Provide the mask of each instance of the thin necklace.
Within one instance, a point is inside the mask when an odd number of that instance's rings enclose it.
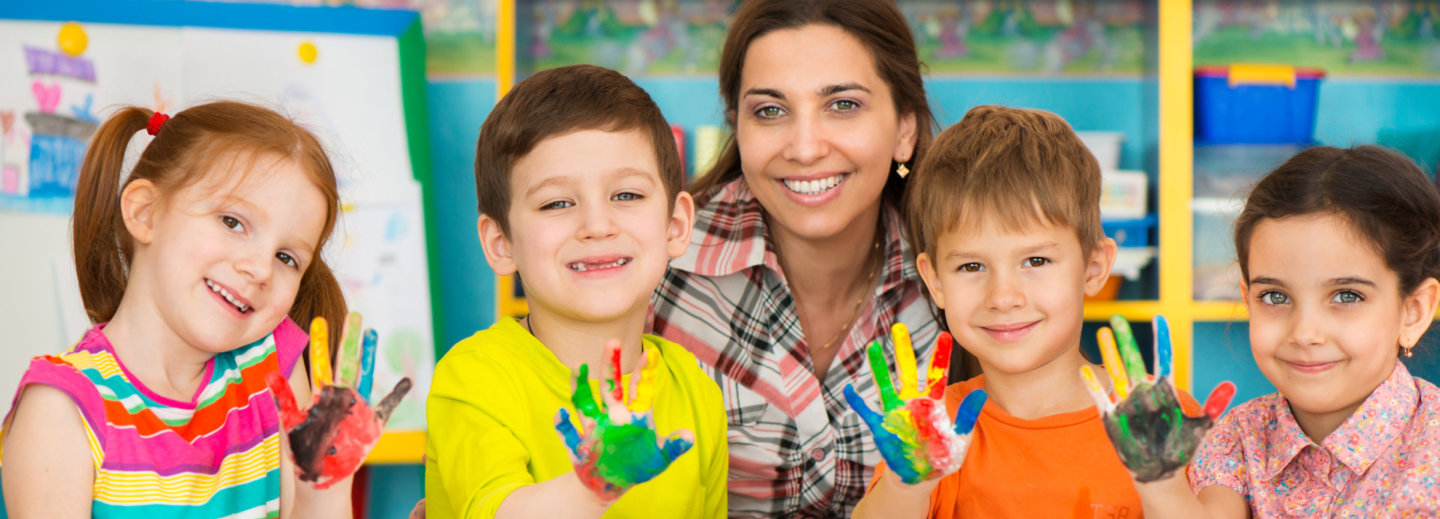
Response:
[[[873,282],[879,265],[881,238],[881,229],[877,227],[877,239],[873,245],[867,268],[869,272],[861,294],[851,314],[833,337],[820,347],[811,349],[812,354],[825,351],[835,344],[848,333],[852,327],[865,303],[873,292]]]

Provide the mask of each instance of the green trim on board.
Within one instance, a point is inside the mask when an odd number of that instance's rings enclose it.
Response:
[[[441,346],[444,331],[442,305],[443,297],[440,276],[441,272],[437,217],[435,210],[433,176],[429,144],[429,131],[425,68],[426,58],[426,48],[421,24],[418,18],[397,38],[402,101],[410,159],[414,177],[421,185],[430,299],[435,357],[437,361],[443,353]]]

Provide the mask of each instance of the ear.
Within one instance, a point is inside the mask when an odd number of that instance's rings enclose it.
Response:
[[[1238,282],[1241,297],[1241,301],[1248,306],[1250,299],[1248,295],[1248,284],[1243,278]]]
[[[666,252],[669,258],[677,258],[683,255],[688,249],[690,245],[690,238],[693,228],[695,210],[693,198],[689,192],[681,191],[676,197],[667,232]]]
[[[1084,287],[1086,296],[1096,296],[1106,283],[1113,267],[1118,251],[1117,243],[1108,236],[1098,241],[1092,250],[1086,268]]]
[[[945,305],[945,301],[943,293],[943,288],[939,281],[937,271],[928,253],[922,252],[917,255],[916,262],[917,268],[933,300],[937,307],[943,310]]]
[[[900,116],[899,123],[896,147],[892,158],[897,162],[907,162],[913,157],[918,136],[917,125],[917,119],[915,113],[910,113]]]
[[[477,225],[478,234],[487,263],[497,275],[513,275],[517,269],[517,263],[513,256],[511,243],[505,235],[497,221],[483,214],[478,218]]]
[[[137,179],[128,183],[121,193],[121,214],[125,227],[138,244],[149,245],[151,241],[159,206],[159,188],[152,182],[145,179]]]
[[[1427,278],[1405,299],[1402,309],[1402,326],[1399,338],[1402,346],[1414,346],[1424,334],[1434,319],[1437,305],[1437,297],[1440,297],[1440,281],[1434,278]]]

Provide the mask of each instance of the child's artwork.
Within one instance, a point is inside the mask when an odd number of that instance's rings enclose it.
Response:
[[[371,408],[371,393],[376,336],[372,329],[361,330],[361,314],[352,312],[345,321],[339,350],[334,357],[333,372],[329,352],[328,324],[323,317],[316,317],[309,330],[312,401],[304,407],[299,407],[286,377],[277,371],[269,373],[266,382],[279,407],[283,427],[287,434],[296,472],[301,480],[323,489],[355,472],[378,441],[391,413],[412,387],[410,378],[402,378],[387,395]]]
[[[1329,0],[1321,2],[1248,2],[1200,0],[1195,3],[1193,22],[1194,62],[1196,66],[1238,63],[1272,63],[1325,69],[1328,76],[1440,76],[1440,2],[1430,1],[1377,2],[1354,0]]]
[[[916,40],[921,61],[927,65],[931,73],[945,74],[1137,75],[1144,72],[1146,48],[1154,48],[1154,10],[1141,0],[1110,0],[970,2],[916,0],[898,2],[899,7],[909,20]]]
[[[631,487],[648,481],[661,473],[677,458],[689,450],[694,444],[694,434],[687,430],[674,431],[662,442],[658,441],[651,406],[657,369],[663,369],[652,348],[642,352],[637,370],[631,377],[631,387],[627,388],[623,381],[618,341],[613,341],[606,346],[606,358],[610,359],[611,375],[607,381],[609,388],[601,387],[601,402],[595,401],[588,374],[588,365],[581,365],[576,376],[572,400],[582,428],[577,430],[567,410],[562,407],[555,416],[556,428],[570,452],[570,457],[581,482],[603,500],[616,500]]]
[[[942,332],[937,340],[936,350],[928,369],[926,387],[919,387],[916,359],[907,328],[900,322],[892,327],[896,365],[900,380],[898,395],[892,382],[880,341],[872,342],[867,351],[869,364],[882,400],[882,413],[874,412],[850,384],[843,389],[847,402],[861,417],[871,431],[877,446],[890,469],[907,485],[941,477],[959,470],[967,453],[972,430],[987,399],[984,389],[972,390],[960,403],[953,426],[948,418],[944,397],[953,338],[948,332]]]
[[[1081,375],[1097,405],[1109,437],[1124,464],[1139,482],[1158,481],[1187,466],[1208,431],[1228,406],[1235,393],[1235,384],[1226,381],[1217,386],[1207,399],[1201,415],[1191,417],[1183,412],[1171,373],[1173,362],[1169,329],[1165,317],[1157,315],[1153,323],[1155,339],[1154,375],[1147,374],[1144,362],[1127,321],[1118,315],[1111,318],[1111,327],[1101,328],[1098,337],[1104,365],[1114,388],[1113,397],[1104,390],[1089,365],[1082,366]]]

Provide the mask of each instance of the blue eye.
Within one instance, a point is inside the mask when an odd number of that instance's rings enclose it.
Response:
[[[547,210],[562,209],[572,207],[575,203],[568,201],[562,201],[564,200],[547,203],[539,208],[542,210]]]
[[[235,217],[225,215],[220,218],[223,225],[232,230],[239,232],[243,232],[245,229],[244,225]]]
[[[613,196],[611,200],[622,201],[632,201],[639,200],[645,197],[637,193],[629,192],[622,192]]]
[[[1356,292],[1351,290],[1343,290],[1338,292],[1332,297],[1331,302],[1343,304],[1353,304],[1358,303],[1364,300],[1363,296]]]
[[[293,268],[298,268],[299,266],[298,261],[294,257],[287,253],[283,252],[278,252],[275,257],[284,264]]]
[[[1272,305],[1278,305],[1287,304],[1291,301],[1288,296],[1281,292],[1273,290],[1269,290],[1261,293],[1258,297],[1263,304]]]
[[[1025,259],[1024,265],[1028,267],[1039,267],[1047,265],[1051,262],[1048,258],[1040,257],[1033,257]]]
[[[966,263],[959,266],[958,270],[962,272],[979,272],[984,270],[983,265],[975,262]]]

